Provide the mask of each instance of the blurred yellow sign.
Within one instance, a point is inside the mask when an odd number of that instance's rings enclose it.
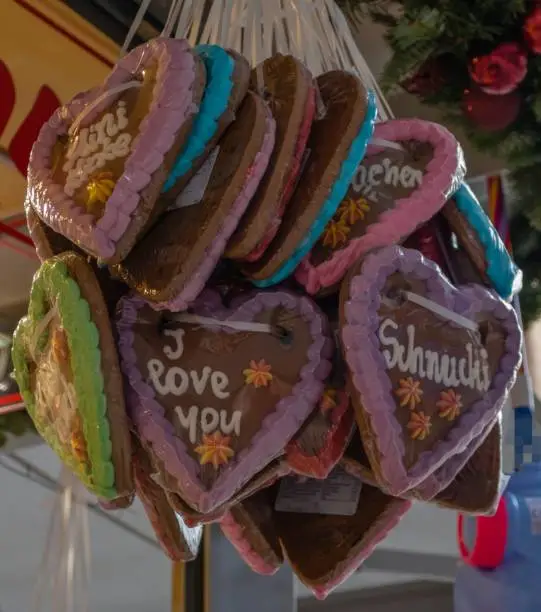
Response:
[[[0,219],[22,211],[25,187],[25,173],[31,148],[41,126],[49,117],[58,105],[68,100],[77,93],[100,83],[118,56],[118,46],[80,17],[59,0],[0,0],[0,21],[2,28],[0,39]]]

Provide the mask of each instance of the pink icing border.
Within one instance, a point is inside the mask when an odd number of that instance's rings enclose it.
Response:
[[[304,118],[299,131],[294,153],[289,166],[289,175],[285,183],[280,200],[268,230],[258,244],[243,260],[247,262],[253,262],[259,260],[276,235],[281,224],[282,219],[297,182],[297,179],[301,170],[301,165],[310,133],[315,114],[316,106],[316,100],[315,87],[311,86],[309,89],[307,101],[305,107]]]
[[[133,327],[138,319],[138,311],[148,304],[140,297],[122,298],[119,304],[119,316],[117,323],[122,370],[127,380],[126,400],[129,412],[139,436],[161,461],[167,471],[178,483],[178,492],[187,503],[199,512],[206,513],[225,503],[245,484],[283,450],[283,444],[293,436],[315,407],[323,391],[324,381],[330,373],[333,344],[328,335],[328,323],[323,314],[311,300],[285,291],[256,293],[228,312],[227,318],[222,311],[221,316],[229,320],[252,321],[262,311],[280,306],[296,311],[309,326],[313,342],[308,350],[307,362],[300,371],[300,379],[292,390],[291,395],[279,401],[274,412],[265,419],[259,432],[254,436],[251,446],[244,450],[222,472],[221,476],[209,491],[203,488],[198,476],[199,465],[187,453],[184,442],[174,434],[174,430],[153,390],[138,368],[136,354],[133,346],[134,336]]]
[[[316,266],[312,265],[310,253],[296,270],[295,278],[306,290],[309,294],[315,294],[324,288],[333,286],[341,280],[353,263],[370,250],[400,242],[443,207],[450,194],[457,189],[465,174],[465,168],[462,149],[452,134],[445,128],[435,123],[416,119],[402,119],[376,123],[373,137],[396,142],[411,140],[430,143],[434,148],[434,157],[427,166],[423,181],[422,187],[408,197],[395,201],[395,207],[382,213],[377,222],[369,226],[363,236],[351,240],[345,248],[335,251],[331,258]],[[382,152],[384,148],[369,144],[365,158]]]
[[[197,111],[192,90],[196,77],[194,57],[187,41],[171,39],[155,39],[146,44],[139,46],[119,61],[102,86],[74,98],[67,104],[59,108],[42,128],[32,150],[28,171],[28,197],[41,218],[52,228],[96,257],[106,260],[114,257],[116,245],[137,213],[141,191],[147,187],[153,174],[163,163],[165,156],[173,146],[178,133],[186,121]],[[138,133],[132,143],[132,152],[126,160],[124,171],[108,200],[104,215],[97,221],[64,193],[63,186],[54,183],[51,168],[52,153],[59,136],[65,135],[76,117],[103,92],[130,80],[137,69],[157,63],[156,83],[149,112],[141,122]],[[88,125],[111,104],[114,98],[109,97],[91,111],[82,124]]]
[[[512,307],[481,286],[471,285],[456,288],[449,283],[435,263],[425,259],[418,251],[393,246],[367,256],[360,273],[350,279],[349,296],[342,313],[342,340],[345,356],[355,388],[359,394],[377,440],[382,478],[386,481],[386,489],[395,496],[417,486],[453,455],[464,452],[472,440],[479,437],[490,423],[496,418],[515,379],[521,356],[522,337],[516,314]],[[453,429],[447,438],[437,443],[434,450],[422,453],[414,467],[407,472],[402,463],[405,447],[401,427],[393,417],[396,406],[378,338],[380,296],[387,278],[396,271],[423,280],[427,288],[427,297],[468,318],[474,319],[477,313],[489,312],[501,321],[508,334],[503,355],[489,391],[461,417],[459,426]]]
[[[256,155],[253,163],[248,171],[242,188],[226,217],[218,233],[207,250],[205,258],[199,264],[196,270],[190,279],[173,299],[166,301],[154,303],[149,303],[156,310],[167,310],[175,312],[185,310],[194,301],[204,288],[222,254],[225,250],[229,239],[237,227],[267,169],[274,146],[276,124],[267,105],[265,105],[266,119],[266,128],[260,151]]]

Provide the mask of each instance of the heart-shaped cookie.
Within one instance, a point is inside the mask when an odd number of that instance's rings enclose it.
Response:
[[[442,209],[441,214],[458,243],[451,251],[450,257],[459,248],[463,249],[477,273],[486,284],[494,288],[503,299],[511,299],[522,287],[522,274],[513,261],[501,238],[472,191],[466,184],[462,184],[458,190]],[[459,276],[463,263],[460,259],[455,267]]]
[[[357,478],[338,469],[329,476],[338,480],[328,489],[333,491],[326,501],[338,499],[338,488],[343,494],[342,499],[347,501],[348,513],[323,514],[321,506],[313,511],[280,511],[278,500],[275,506],[274,520],[284,553],[298,579],[312,590],[318,599],[323,599],[334,589],[352,574],[372,552],[374,548],[397,524],[410,507],[412,502],[391,497],[372,486],[358,482]],[[300,483],[301,491],[311,483]],[[288,487],[288,495],[292,497],[291,483]],[[347,496],[347,487],[351,488],[351,497]],[[351,498],[357,502],[349,508]],[[307,499],[306,491],[300,495]],[[327,481],[314,481],[323,484]]]
[[[130,495],[133,490],[130,441],[124,401],[123,383],[106,305],[93,271],[83,258],[72,252],[46,261],[34,277],[27,316],[22,319],[14,334],[12,352],[16,380],[28,411],[38,431],[65,464],[70,467],[88,489],[98,496],[107,500]]]
[[[188,527],[184,522],[183,518],[175,513],[168,500],[165,492],[153,478],[153,467],[149,457],[141,445],[134,441],[135,448],[133,458],[134,476],[137,495],[141,501],[146,514],[152,526],[157,539],[167,556],[174,561],[189,561],[195,559],[198,553],[203,531],[202,526]]]
[[[262,575],[274,575],[284,562],[282,550],[274,520],[273,504],[276,496],[275,488],[265,488],[244,501],[234,506],[220,523],[221,530],[237,551],[246,564],[255,572]]]
[[[367,93],[362,83],[355,75],[340,71],[332,71],[317,77],[317,84],[325,110],[324,116],[313,124],[307,145],[310,155],[301,174],[293,195],[288,204],[277,234],[260,259],[244,266],[245,274],[259,287],[266,287],[278,284],[290,276],[321,235],[325,227],[335,213],[346,192],[373,132],[376,115],[375,99],[372,93]]]
[[[110,263],[121,261],[129,252],[139,237],[163,210],[159,195],[170,168],[187,138],[205,84],[205,70],[202,62],[192,51],[186,41],[158,38],[138,47],[119,61],[102,86],[74,99],[58,109],[43,127],[33,149],[28,169],[28,196],[37,213],[52,229],[65,236],[89,254]]]
[[[140,438],[177,484],[177,493],[197,512],[208,513],[229,500],[256,474],[283,451],[285,445],[295,434],[314,409],[323,391],[323,382],[329,374],[332,343],[328,337],[326,319],[310,300],[284,292],[254,294],[226,315],[221,311],[213,318],[190,315],[177,315],[164,324],[167,319],[138,298],[122,299],[117,324],[123,371],[131,388],[128,404],[130,413]]]
[[[373,140],[349,184],[349,188],[338,209],[309,255],[297,269],[296,278],[310,294],[315,294],[338,283],[360,256],[375,248],[401,243],[405,238],[442,208],[450,194],[454,192],[465,174],[462,150],[454,136],[441,125],[416,119],[399,119],[376,124]]]
[[[152,303],[155,308],[178,311],[185,310],[204,288],[224,251],[228,240],[248,206],[267,167],[274,143],[275,123],[266,104],[261,97],[249,92],[239,110],[236,120],[227,130],[221,140],[201,200],[168,212],[138,244],[118,269],[119,276],[132,288]]]
[[[344,391],[327,386],[315,411],[300,431],[288,444],[286,448],[286,459],[293,472],[312,478],[325,479],[340,460],[351,438],[355,420],[349,397]]]
[[[276,134],[275,145],[268,169],[245,215],[228,243],[226,256],[236,260],[255,261],[259,259],[278,231],[286,207],[296,185],[315,112],[315,90],[311,75],[301,62],[294,57],[277,54],[263,62],[252,72],[252,87],[267,100],[276,123]]]
[[[174,199],[184,189],[191,178],[214,148],[224,131],[234,121],[236,112],[248,90],[250,78],[250,66],[244,57],[227,51],[216,45],[198,45],[195,49],[196,54],[203,60],[206,70],[206,86],[198,113],[193,123],[191,132],[164,185],[163,191]]]
[[[494,421],[515,378],[520,361],[521,332],[514,310],[494,294],[479,286],[454,287],[444,277],[438,267],[417,252],[394,246],[372,254],[356,266],[342,285],[341,300],[342,344],[352,383],[352,395],[363,443],[378,482],[395,496],[418,485],[453,455],[461,452]]]

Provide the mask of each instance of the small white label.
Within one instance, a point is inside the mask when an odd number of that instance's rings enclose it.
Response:
[[[168,210],[175,210],[180,208],[189,207],[199,203],[203,198],[209,182],[215,164],[221,147],[217,146],[211,153],[199,170],[193,177],[176,199],[175,203],[170,206]]]
[[[526,498],[525,501],[528,507],[530,513],[531,519],[531,533],[536,536],[541,534],[541,498]]]
[[[302,480],[296,477],[287,477],[282,480],[275,505],[275,510],[283,512],[322,514],[326,515],[353,516],[357,510],[362,486],[361,481],[349,475],[337,467],[326,480],[308,479]]]

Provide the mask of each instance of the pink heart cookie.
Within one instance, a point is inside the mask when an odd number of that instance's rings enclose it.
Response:
[[[205,84],[205,68],[185,40],[156,39],[138,47],[121,59],[102,85],[74,98],[56,111],[42,129],[32,151],[28,171],[28,198],[41,219],[55,231],[61,234],[91,255],[109,263],[121,261],[130,251],[139,237],[164,209],[159,196],[169,170],[188,136]]]
[[[229,500],[253,477],[283,452],[284,446],[296,433],[317,405],[323,391],[324,381],[329,374],[332,346],[325,317],[309,299],[284,292],[256,293],[225,314],[222,308],[211,320],[207,309],[204,318],[192,319],[193,315],[161,315],[138,297],[121,300],[117,325],[123,370],[129,384],[128,405],[137,433],[153,457],[153,463],[162,465],[183,500],[198,512],[208,513]]]
[[[311,295],[335,286],[343,278],[347,271],[362,255],[375,248],[399,243],[442,208],[450,194],[457,189],[465,173],[462,149],[452,134],[441,125],[416,119],[400,119],[376,124],[373,140],[351,183],[347,194],[319,241],[297,269],[296,278]]]
[[[352,397],[363,442],[376,478],[387,492],[397,496],[418,485],[453,456],[462,452],[494,422],[513,383],[520,363],[521,333],[514,310],[494,294],[479,286],[454,287],[445,278],[437,266],[422,257],[420,253],[394,246],[370,255],[356,266],[342,285],[341,300],[342,344],[352,383]]]

